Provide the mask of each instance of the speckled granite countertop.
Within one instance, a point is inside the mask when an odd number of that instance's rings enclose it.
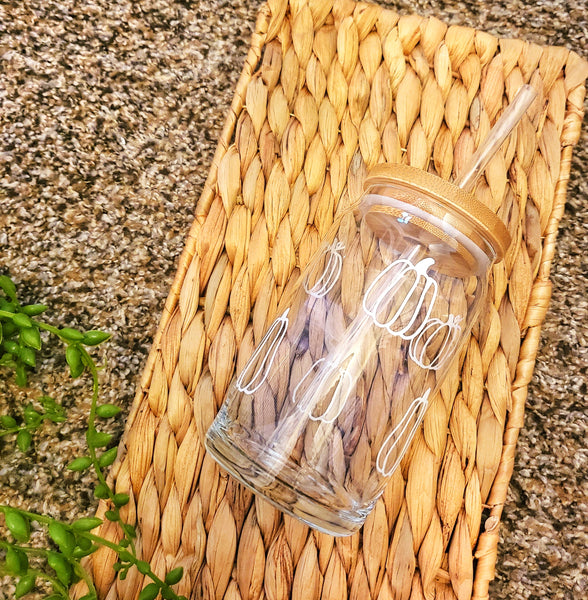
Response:
[[[147,0],[17,0],[0,3],[0,272],[10,272],[28,299],[47,303],[54,323],[109,330],[115,335],[105,351],[107,365],[102,375],[105,398],[129,409],[170,285],[244,57],[260,0],[203,0],[199,1]],[[583,408],[587,388],[588,288],[588,181],[583,174],[588,161],[588,127],[585,122],[582,140],[576,150],[552,277],[554,288],[531,389],[503,526],[493,598],[576,599],[588,597],[587,548],[587,417]],[[57,357],[55,374],[36,377],[36,384],[68,407],[71,419],[60,428],[47,426],[29,454],[16,456],[0,445],[0,502],[9,501],[64,517],[92,512],[91,486],[79,475],[62,471],[64,464],[81,452],[87,401],[86,385],[67,381],[63,358]],[[382,2],[398,10],[436,16],[448,22],[464,24],[501,35],[566,46],[588,58],[588,9],[581,0],[535,2],[412,1]],[[0,380],[0,414],[14,390]],[[123,418],[111,430],[121,433]],[[0,582],[0,599],[7,593]]]

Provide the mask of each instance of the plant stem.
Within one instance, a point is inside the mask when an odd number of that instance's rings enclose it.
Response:
[[[88,368],[93,380],[93,391],[87,430],[86,436],[91,460],[97,477],[100,483],[104,485],[108,491],[108,495],[113,504],[115,513],[119,516],[119,523],[124,532],[125,536],[129,541],[131,549],[133,555],[136,555],[136,550],[134,542],[125,525],[120,519],[120,510],[114,501],[114,492],[107,483],[101,467],[100,467],[95,448],[91,442],[91,437],[96,431],[95,425],[97,404],[99,392],[99,386],[98,371],[95,363],[85,348],[79,346],[80,351],[84,365]]]
[[[26,575],[31,575],[36,578],[43,579],[49,582],[52,586],[54,590],[59,592],[64,598],[69,598],[68,591],[66,587],[57,579],[38,569],[33,569],[29,568]],[[13,573],[9,573],[0,563],[0,577],[8,576],[10,577],[14,577]]]
[[[67,343],[67,339],[63,338],[59,329],[47,323],[40,321],[31,318],[31,322],[39,328],[49,332],[57,337],[61,340]],[[16,313],[0,310],[0,318],[7,318],[12,319]]]
[[[30,566],[25,574],[32,575],[50,582],[54,590],[62,594],[65,598],[69,598],[67,588],[57,579],[43,571],[36,569],[31,569]],[[10,547],[31,556],[35,556],[45,558],[47,557],[48,550],[41,548],[37,548],[24,546],[13,544],[0,540],[0,547],[8,549]],[[72,563],[80,568],[75,570],[83,578],[85,582],[89,582],[89,576],[79,564]],[[13,578],[14,574],[7,572],[0,562],[0,576],[9,575]],[[89,590],[96,592],[90,580],[91,589],[89,586]]]
[[[44,579],[50,583],[54,591],[58,591],[65,598],[69,598],[68,588],[61,583],[58,579],[44,572],[37,569],[29,569],[28,573],[34,576],[39,578]]]
[[[12,428],[0,430],[0,438],[14,433],[18,434],[19,432],[24,430],[28,430],[32,431],[38,428],[41,425],[28,424],[30,425],[18,425]]]
[[[75,532],[80,535],[95,543],[113,550],[118,556],[122,553],[127,553],[131,559],[129,562],[136,566],[139,561],[134,550],[131,554],[123,547],[117,543],[92,533],[88,532]],[[48,550],[41,548],[36,548],[11,544],[0,539],[0,547],[5,548],[11,547],[33,556],[37,556],[46,557]],[[47,516],[19,509],[15,509],[30,520],[47,525],[54,523],[60,523],[60,521]],[[90,591],[95,591],[94,587],[86,571],[79,565],[80,571],[76,570],[88,585]],[[149,567],[149,571],[145,573],[151,580],[159,585],[166,585]],[[0,505],[0,513],[5,509],[9,509],[16,510],[11,507],[4,505]],[[70,561],[74,568],[80,564],[76,561]]]
[[[135,567],[140,562],[136,555],[136,551],[128,552],[126,548],[117,543],[92,533],[88,532],[76,532],[76,534],[82,536],[99,545],[104,546],[112,550],[118,555],[125,553]],[[48,551],[44,549],[16,545],[0,540],[0,547],[6,548],[11,547],[24,552],[33,556],[37,556],[46,557]],[[15,509],[23,515],[33,521],[46,525],[53,523],[60,523],[60,521],[47,516],[19,509]],[[77,572],[87,584],[90,591],[95,592],[94,586],[87,572],[75,560],[70,562]],[[161,586],[167,586],[164,581],[157,576],[149,566],[149,570],[144,574],[148,577],[155,583]],[[0,505],[0,513],[7,509],[16,510],[11,507],[4,505]]]
[[[45,330],[59,338],[62,342],[68,343],[68,340],[66,340],[62,336],[59,329],[53,326],[43,322],[32,319],[33,323],[41,329]]]
[[[78,561],[72,561],[72,565],[76,574],[79,575],[86,585],[88,589],[88,592],[94,594],[97,598],[97,591],[89,574],[81,565]]]
[[[98,544],[101,544],[113,550],[118,554],[125,549],[122,548],[117,544],[101,537],[91,533],[86,533],[87,537]],[[161,586],[167,586],[164,581],[157,576],[149,566],[149,570],[144,574],[150,578],[154,582]],[[131,554],[132,558],[129,562],[136,566],[139,561],[134,552]]]
[[[0,539],[0,547],[5,549],[9,548],[9,547],[23,552],[32,556],[40,556],[45,557],[47,553],[47,550],[40,548],[36,548],[32,547],[22,546],[10,543]]]
[[[129,553],[126,548],[117,543],[92,533],[88,532],[76,532],[76,534],[82,536],[99,545],[104,546],[112,550],[119,556],[124,552],[127,557],[129,562],[135,566],[140,562],[134,549]],[[0,540],[0,547],[6,548],[11,547],[31,555],[46,557],[48,551],[41,548],[35,548],[24,546],[20,546]],[[15,509],[30,520],[46,525],[53,523],[60,523],[60,521],[47,516],[20,509]],[[94,586],[87,572],[75,560],[69,562],[86,583],[91,592],[95,592]],[[150,566],[148,571],[143,573],[148,577],[156,584],[167,587],[167,584],[154,573]],[[5,509],[16,510],[11,507],[4,505],[0,505],[0,513]]]

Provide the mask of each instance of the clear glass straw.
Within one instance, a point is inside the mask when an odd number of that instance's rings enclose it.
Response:
[[[459,187],[467,191],[472,191],[477,181],[490,161],[507,137],[517,125],[538,94],[532,86],[525,84],[520,89],[512,102],[507,106],[502,115],[492,128],[487,136],[474,154],[469,164],[454,182]]]

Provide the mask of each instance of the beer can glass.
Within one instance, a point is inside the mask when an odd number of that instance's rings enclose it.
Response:
[[[409,447],[436,392],[469,337],[472,326],[487,302],[488,280],[492,264],[502,259],[511,239],[502,221],[473,195],[435,175],[404,165],[382,164],[368,173],[360,202],[340,219],[303,271],[245,365],[230,385],[224,402],[206,437],[206,448],[225,470],[283,511],[324,532],[335,535],[349,535],[361,526]]]

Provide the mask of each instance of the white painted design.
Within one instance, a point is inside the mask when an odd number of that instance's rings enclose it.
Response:
[[[288,314],[289,308],[284,313],[274,321],[257,348],[247,363],[236,382],[236,386],[237,390],[246,394],[250,395],[254,393],[260,388],[267,378],[271,367],[275,358],[278,348],[286,333],[289,323]],[[262,354],[263,358],[259,360]]]
[[[292,395],[292,402],[301,408],[310,405],[311,409],[308,416],[310,420],[326,423],[332,423],[339,417],[353,389],[353,379],[348,370],[327,361],[324,367],[319,370],[318,367],[325,362],[326,358],[321,358],[314,363],[301,379],[294,389]],[[312,410],[321,398],[331,390],[335,386],[330,402],[321,415],[315,415]],[[300,388],[314,372],[316,377],[302,394],[304,401],[300,397]]]
[[[463,317],[450,314],[447,321],[442,321],[437,318],[430,319],[421,330],[418,336],[412,339],[409,346],[409,356],[417,365],[424,369],[431,370],[438,370],[452,355],[458,343],[461,332],[461,328],[460,323]],[[440,341],[440,348],[432,359],[428,357],[429,348],[435,343]]]
[[[376,326],[386,329],[391,335],[400,337],[405,340],[409,340],[417,336],[430,318],[431,312],[438,293],[438,286],[434,279],[427,274],[428,269],[436,262],[433,258],[424,258],[415,265],[408,259],[400,259],[392,263],[377,276],[368,288],[363,299],[363,307],[366,313],[371,316]],[[379,320],[378,313],[386,307],[394,296],[409,277],[414,277],[414,282],[400,303],[399,307],[393,315],[384,322]],[[397,328],[396,323],[407,308],[412,308],[412,313],[406,325]],[[426,313],[419,326],[417,320],[429,293],[430,297],[426,306]],[[398,271],[387,281],[394,269]]]
[[[412,215],[408,213],[403,211],[400,217],[397,218],[397,222],[403,224],[408,224],[412,218]]]
[[[305,291],[310,295],[317,298],[321,298],[328,294],[335,285],[339,278],[341,273],[343,260],[341,252],[345,248],[345,244],[335,239],[332,244],[327,247],[324,253],[328,255],[323,272],[314,285],[309,290],[308,283],[308,273],[303,282]]]
[[[376,468],[379,473],[384,476],[390,476],[398,466],[409,446],[418,428],[428,406],[428,399],[431,391],[430,387],[423,395],[412,402],[402,419],[398,424],[388,435],[385,439],[376,457]],[[398,448],[402,443],[402,447],[399,451]],[[393,459],[392,464],[387,464]]]

